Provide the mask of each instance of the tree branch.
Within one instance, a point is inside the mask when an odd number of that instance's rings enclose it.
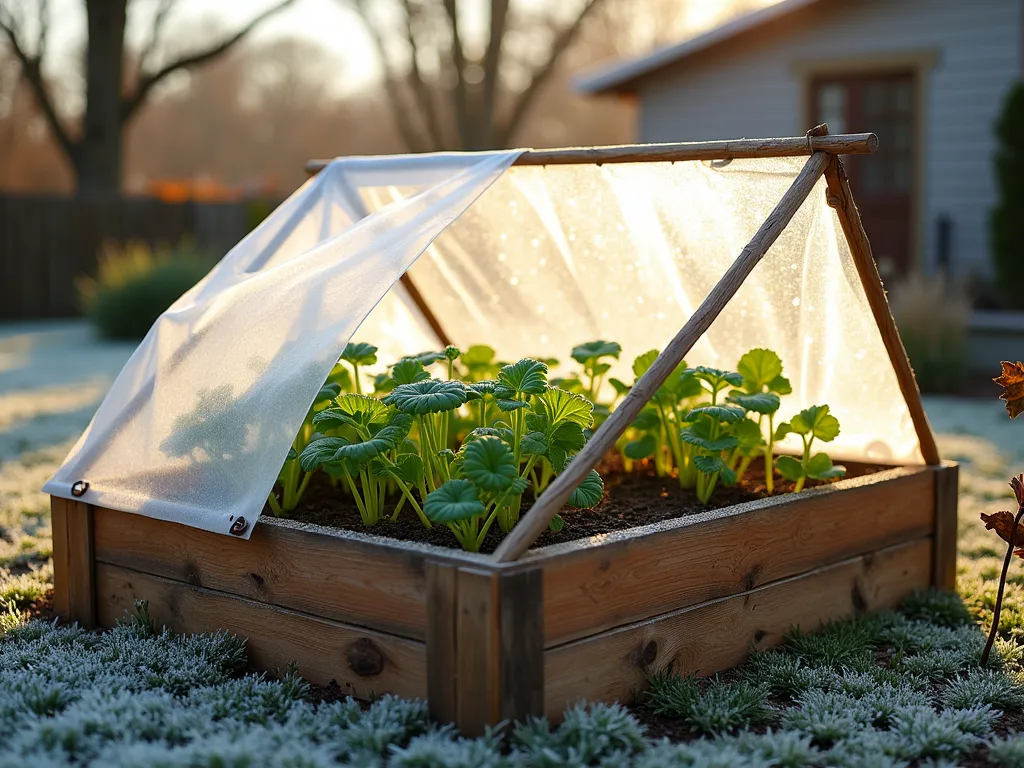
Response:
[[[541,87],[552,75],[561,57],[577,36],[585,19],[602,0],[587,0],[575,19],[567,24],[558,32],[553,41],[546,62],[536,69],[528,85],[519,95],[504,125],[496,132],[501,146],[507,146],[515,135]]]
[[[234,34],[220,42],[205,49],[188,54],[166,64],[159,69],[140,78],[134,93],[122,101],[121,120],[127,122],[146,98],[153,87],[173,73],[205,63],[225,53],[251,33],[259,24],[292,4],[295,0],[281,0],[252,19]]]
[[[407,43],[409,47],[411,60],[410,71],[411,87],[415,98],[424,117],[428,132],[434,145],[433,149],[443,149],[445,145],[444,135],[440,124],[432,95],[423,78],[418,61],[418,55],[419,51],[413,28],[415,8],[411,0],[402,0],[406,19],[405,26]]]
[[[408,150],[412,152],[425,151],[426,142],[418,130],[413,124],[410,116],[413,111],[403,97],[398,79],[391,70],[383,35],[371,18],[366,4],[367,0],[355,0],[355,7],[372,39],[383,70],[383,84],[389,108],[396,126],[404,141]]]
[[[463,149],[473,149],[472,134],[468,106],[467,85],[465,79],[466,58],[461,39],[458,18],[457,0],[444,0],[443,4],[449,20],[449,26],[451,37],[451,51],[452,65],[455,70],[456,80],[454,91],[454,104],[455,118]]]
[[[141,82],[150,56],[158,49],[169,13],[176,4],[178,0],[160,0],[155,11],[150,28],[148,39],[139,51],[138,63],[135,81],[137,83]]]
[[[45,52],[49,22],[48,3],[44,2],[39,7],[39,31],[36,50],[34,54],[28,52],[22,44],[19,34],[19,21],[7,10],[0,6],[0,30],[7,39],[14,54],[21,66],[21,77],[27,82],[52,134],[69,161],[74,165],[78,149],[76,142],[72,140],[65,126],[57,114],[42,74],[41,62]]]
[[[482,119],[487,128],[487,144],[493,144],[494,128],[494,116],[497,90],[500,78],[500,65],[502,48],[509,8],[509,0],[491,0],[490,35],[483,62],[483,114]]]

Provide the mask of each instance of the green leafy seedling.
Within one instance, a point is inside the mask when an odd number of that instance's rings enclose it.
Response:
[[[360,366],[374,365],[377,361],[377,347],[367,343],[357,343],[349,342],[344,349],[339,359],[352,366],[355,393],[362,394],[359,372]]]
[[[783,376],[783,363],[778,354],[769,349],[755,348],[743,355],[737,365],[737,371],[742,377],[741,386],[730,393],[729,401],[757,414],[758,425],[761,430],[765,428],[763,450],[767,492],[774,493],[774,478],[773,474],[775,433],[774,418],[780,406],[780,397],[792,393],[792,388],[788,379]]]
[[[807,479],[824,480],[839,478],[845,475],[845,467],[833,464],[831,459],[826,453],[812,453],[813,441],[831,442],[840,434],[840,425],[838,419],[831,414],[827,405],[808,407],[795,416],[791,421],[780,424],[776,432],[775,439],[779,441],[791,433],[799,435],[803,443],[803,451],[800,459],[789,456],[779,456],[776,460],[776,467],[782,476],[795,483],[794,492],[802,491]]]
[[[612,364],[606,360],[617,360],[621,353],[621,347],[618,343],[600,340],[585,343],[574,347],[571,352],[572,358],[582,366],[582,377],[581,381],[585,393],[591,401],[596,401],[604,379]]]

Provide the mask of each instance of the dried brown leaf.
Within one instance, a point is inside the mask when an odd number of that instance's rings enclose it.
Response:
[[[1015,495],[1019,507],[1024,509],[1024,473],[1010,479],[1009,484]]]
[[[1007,511],[1000,511],[990,515],[981,512],[980,518],[985,524],[986,529],[994,530],[1003,541],[1010,543],[1010,534],[1015,516]],[[1014,543],[1024,546],[1024,523],[1018,523],[1016,533],[1014,537]],[[1024,560],[1024,548],[1015,550],[1016,555]]]
[[[1020,362],[1014,363],[1002,361],[1002,374],[992,380],[1003,387],[1005,391],[999,397],[1005,401],[1007,411],[1011,419],[1024,412],[1024,363]]]

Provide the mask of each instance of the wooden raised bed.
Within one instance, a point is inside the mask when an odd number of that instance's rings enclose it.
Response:
[[[830,137],[823,125],[803,138],[524,153],[520,163],[625,162],[810,154],[808,161],[779,203],[713,290],[561,475],[557,476],[490,557],[276,519],[263,520],[248,541],[90,505],[87,500],[52,499],[56,613],[90,626],[110,626],[144,598],[155,621],[181,633],[225,629],[247,638],[251,663],[271,671],[295,660],[304,677],[361,698],[387,692],[428,699],[432,714],[472,735],[502,719],[543,713],[555,718],[576,700],[628,700],[651,672],[673,665],[682,672],[705,675],[734,666],[754,650],[774,645],[792,626],[813,629],[823,620],[894,607],[915,588],[954,586],[956,538],[957,467],[941,462],[838,153],[874,151],[873,135]],[[918,437],[924,466],[891,468],[795,494],[781,495],[576,542],[529,549],[589,470],[599,462],[725,306],[778,237],[822,175]],[[443,328],[424,303],[423,312],[442,339]]]
[[[774,645],[790,627],[815,628],[822,620],[893,607],[914,588],[954,586],[957,467],[944,465],[895,468],[804,492],[759,500],[601,537],[532,550],[516,563],[499,563],[490,557],[280,520],[264,519],[248,541],[54,497],[55,611],[89,626],[111,627],[138,599],[147,599],[154,620],[176,631],[190,633],[226,629],[247,638],[251,663],[269,671],[297,661],[301,675],[320,685],[336,681],[343,691],[362,698],[387,692],[429,699],[432,714],[471,733],[501,719],[543,713],[555,718],[576,699],[628,700],[651,671],[670,666],[703,676],[741,663],[751,650]]]

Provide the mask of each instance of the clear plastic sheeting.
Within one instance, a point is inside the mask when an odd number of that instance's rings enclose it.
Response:
[[[379,345],[382,363],[439,346],[437,338],[398,280],[405,270],[455,345],[490,344],[509,362],[527,355],[560,358],[571,371],[570,348],[599,337],[620,342],[624,354],[611,374],[631,381],[630,361],[643,351],[664,346],[705,298],[791,184],[807,158],[695,162],[512,167],[516,152],[503,153],[337,160],[297,192],[158,321],[113,386],[90,427],[45,491],[67,497],[75,480],[87,480],[89,502],[226,533],[238,514],[255,523],[304,415],[345,343],[353,337]],[[741,354],[756,346],[778,351],[795,391],[783,399],[780,419],[812,404],[828,403],[842,423],[842,433],[828,448],[833,458],[922,464],[916,432],[822,181],[714,324],[686,358],[691,363],[734,369]]]

